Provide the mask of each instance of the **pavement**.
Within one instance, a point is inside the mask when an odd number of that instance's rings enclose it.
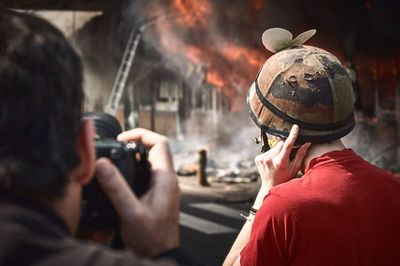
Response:
[[[208,177],[209,186],[201,186],[197,184],[196,176],[178,176],[181,193],[180,227],[181,245],[183,253],[187,259],[189,265],[196,266],[212,266],[222,265],[224,260],[242,227],[245,221],[241,214],[247,214],[254,201],[260,186],[258,181],[250,182],[231,183],[223,182],[216,182],[213,176]]]
[[[179,183],[182,193],[195,196],[207,198],[208,200],[223,203],[238,203],[245,202],[254,201],[260,186],[259,181],[236,183],[214,182],[210,176],[208,179],[209,186],[200,186],[197,181],[195,176],[178,176]]]

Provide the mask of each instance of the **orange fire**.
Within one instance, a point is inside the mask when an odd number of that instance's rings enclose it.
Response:
[[[193,1],[175,0],[172,8],[177,14],[177,22],[182,25],[187,25],[185,26],[192,27],[199,26],[206,27],[208,24],[207,20],[207,16],[212,12],[212,8],[207,1]]]
[[[189,46],[185,47],[185,54],[193,63],[198,64],[202,63],[201,59],[202,57],[202,53],[203,53],[200,47],[192,46]]]
[[[166,13],[172,17],[154,25],[154,33],[162,51],[170,56],[175,56],[186,59],[195,65],[204,66],[204,81],[222,91],[233,100],[232,111],[241,110],[247,90],[253,81],[259,69],[263,63],[271,54],[262,48],[261,40],[255,39],[254,32],[258,31],[258,26],[262,26],[260,16],[266,9],[268,1],[264,0],[237,1],[239,8],[245,7],[249,8],[243,11],[230,5],[223,6],[223,1],[201,0],[159,0],[152,2],[153,10],[147,10],[150,15]],[[307,44],[323,48],[334,54],[344,63],[354,67],[357,86],[361,92],[360,94],[368,109],[373,109],[374,101],[374,91],[379,90],[383,97],[393,101],[393,90],[399,86],[400,58],[391,56],[380,59],[375,55],[369,55],[361,50],[357,50],[349,57],[343,46],[343,39],[334,37],[328,32],[321,31],[316,38],[311,39]],[[367,9],[372,9],[374,0],[363,0]],[[302,28],[310,24],[306,23],[297,27]]]
[[[264,61],[265,59],[265,55],[258,50],[246,48],[247,47],[242,47],[236,44],[230,43],[226,43],[224,44],[221,50],[221,54],[228,60],[233,63],[234,62],[245,60],[253,67],[259,68]]]
[[[213,1],[179,0],[170,0],[170,5],[169,9],[172,14],[172,18],[156,24],[155,29],[163,50],[169,53],[175,53],[182,57],[186,58],[194,64],[202,64],[206,66],[206,82],[218,89],[222,91],[233,100],[232,109],[237,110],[243,108],[235,102],[244,102],[244,96],[253,80],[258,70],[267,57],[266,54],[248,44],[246,45],[232,39],[224,37],[217,29],[211,26],[216,24],[216,19],[221,15],[216,13]],[[264,0],[253,0],[254,8],[261,8]],[[152,9],[152,13],[158,13]],[[157,8],[162,8],[161,5]]]
[[[206,76],[207,82],[213,85],[218,88],[222,88],[223,87],[225,83],[223,79],[222,79],[217,71],[208,71]]]

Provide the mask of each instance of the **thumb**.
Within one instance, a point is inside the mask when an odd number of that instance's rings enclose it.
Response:
[[[96,177],[101,187],[111,202],[114,208],[117,212],[121,220],[123,220],[135,214],[135,212],[139,210],[140,205],[139,201],[120,172],[109,159],[101,158],[96,161]]]

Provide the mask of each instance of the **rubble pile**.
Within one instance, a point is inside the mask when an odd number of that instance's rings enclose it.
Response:
[[[214,159],[209,159],[207,163],[206,172],[208,181],[211,183],[249,183],[257,181],[259,175],[256,167],[253,161],[248,160],[244,159],[239,159],[227,165]],[[187,153],[183,154],[175,154],[175,162],[177,166],[176,170],[177,176],[190,177],[195,177],[197,172],[199,168],[196,156],[196,154],[192,154],[191,156]]]

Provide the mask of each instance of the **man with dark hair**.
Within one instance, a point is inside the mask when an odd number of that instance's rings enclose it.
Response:
[[[80,60],[63,35],[47,22],[32,15],[1,9],[0,14],[0,236],[0,265],[175,265],[168,257],[179,247],[179,189],[173,167],[168,142],[165,137],[143,129],[137,129],[125,132],[119,136],[119,141],[135,141],[145,146],[149,151],[149,160],[152,165],[152,183],[148,192],[140,199],[134,195],[117,169],[107,158],[95,161],[94,138],[94,128],[91,120],[82,118],[83,93],[82,88],[82,68]],[[115,251],[100,245],[90,244],[70,236],[76,232],[80,216],[81,194],[83,186],[90,182],[95,171],[97,179],[105,193],[110,199],[120,218],[122,238],[127,249],[123,251]]]
[[[263,65],[249,91],[247,101],[250,116],[260,128],[264,143],[263,151],[255,160],[262,182],[261,187],[246,222],[233,245],[223,265],[400,265],[400,251],[398,243],[400,238],[400,181],[390,173],[377,168],[357,155],[350,149],[345,147],[341,139],[353,129],[355,122],[353,110],[354,99],[352,84],[344,68],[336,57],[330,53],[317,47],[302,45],[315,34],[315,30],[307,31],[292,40],[292,33],[279,28],[274,28],[263,32],[263,43],[268,50],[275,53]]]

